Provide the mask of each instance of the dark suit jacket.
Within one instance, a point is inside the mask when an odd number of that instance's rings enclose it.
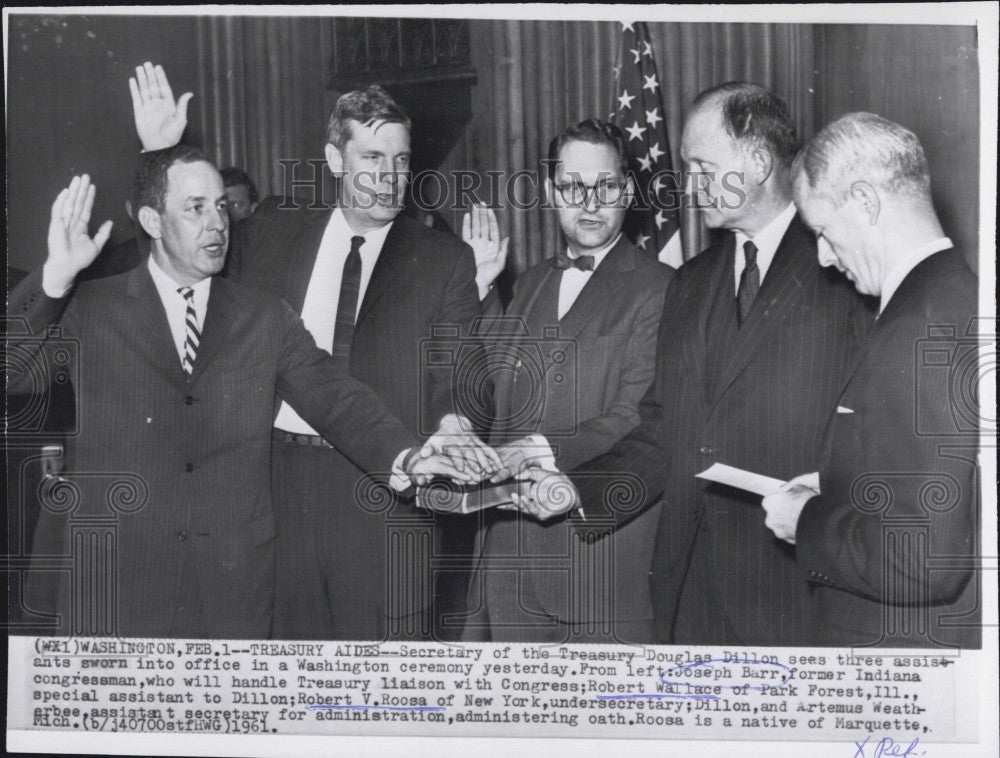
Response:
[[[58,608],[67,613],[79,581],[94,579],[82,592],[103,613],[116,614],[96,632],[129,636],[168,635],[186,557],[193,549],[207,632],[212,637],[261,638],[270,634],[275,526],[270,490],[270,433],[276,393],[369,471],[389,471],[397,452],[416,441],[365,386],[336,370],[329,355],[318,349],[298,318],[282,301],[218,277],[213,280],[200,346],[190,380],[183,373],[161,301],[145,264],[121,275],[78,284],[70,296],[55,301],[41,290],[41,271],[30,276],[10,296],[8,315],[27,318],[33,334],[56,351],[68,342],[77,344],[79,381],[76,391],[80,430],[67,449],[69,480],[77,495],[64,490],[42,514],[34,555],[42,567],[47,556],[76,555],[83,534],[95,534],[108,526],[114,537],[93,548],[111,564],[91,575],[78,566],[61,588]],[[14,372],[13,381],[32,382],[31,371]],[[40,599],[52,601],[52,589],[41,584]],[[46,335],[46,328],[59,323],[59,334]],[[92,624],[94,620],[75,617],[73,623]],[[98,594],[111,589],[114,603]]]
[[[659,641],[670,642],[691,556],[694,552],[713,578],[709,590],[722,605],[728,626],[747,644],[802,644],[806,637],[808,592],[796,572],[794,552],[768,530],[758,497],[694,478],[716,461],[781,479],[819,469],[822,431],[843,384],[866,313],[866,306],[843,275],[818,265],[815,238],[796,216],[781,242],[746,321],[728,343],[721,338],[712,308],[732,307],[735,236],[730,234],[680,268],[667,292],[658,339],[656,377],[640,406],[641,426],[608,453],[571,474],[588,513],[600,509],[614,524],[623,524],[663,497],[650,580]],[[617,482],[634,493],[620,498],[615,504],[605,504],[607,486]],[[708,601],[702,596],[686,598],[694,607]],[[719,630],[700,630],[707,640]]]
[[[978,288],[975,277],[955,249],[925,258],[904,280],[873,327],[862,359],[843,392],[830,422],[830,458],[821,476],[822,495],[809,501],[801,514],[796,536],[798,562],[814,585],[822,615],[817,619],[823,642],[840,645],[935,646],[945,644],[979,647],[982,600],[972,559],[979,554],[978,476],[975,459],[978,443],[978,407],[975,318]]]
[[[497,337],[487,346],[496,382],[494,394],[497,417],[492,427],[491,443],[500,444],[539,431],[546,435],[560,471],[567,471],[607,451],[639,423],[638,404],[653,379],[656,336],[665,290],[674,270],[637,250],[623,236],[591,277],[568,312],[550,326],[558,328],[558,338],[535,334],[519,339]],[[510,523],[514,514],[504,515],[488,545],[495,555],[522,556],[517,567],[532,571],[537,598],[547,611],[567,622],[607,621],[617,619],[649,619],[651,611],[646,577],[652,553],[656,509],[652,509],[600,543],[574,545],[566,518],[543,523],[529,517],[521,518],[519,528]],[[519,276],[505,317],[532,323],[534,310],[557,314],[559,272],[548,259]],[[534,389],[539,411],[531,429],[517,413],[524,402],[513,395],[520,384]],[[531,353],[541,359],[541,365],[531,368]],[[521,349],[539,347],[519,360]],[[547,293],[552,302],[543,303]]]
[[[472,393],[458,389],[453,377],[461,372],[457,362],[481,360],[481,345],[469,339],[469,327],[481,310],[475,280],[475,258],[470,248],[452,235],[433,230],[401,215],[393,222],[369,282],[356,323],[351,351],[350,374],[370,386],[411,432],[424,436],[431,434],[444,414],[457,410],[482,423],[490,414],[489,407],[475,407]],[[318,251],[332,209],[312,210],[301,204],[295,209],[280,209],[280,198],[269,198],[247,221],[237,226],[230,249],[229,275],[246,285],[281,297],[300,314]],[[372,588],[385,587],[387,510],[356,507],[337,508],[335,518],[355,518],[355,528],[344,532],[355,536],[360,528],[365,538],[331,548],[340,560],[367,565]],[[344,482],[344,491],[329,493],[329,502],[355,504],[354,484],[362,473],[344,457],[338,479]],[[413,613],[429,596],[428,592],[408,593],[403,607],[386,611],[392,615]],[[430,518],[409,502],[397,501],[389,514],[392,518]],[[434,329],[439,329],[445,335],[431,344]],[[417,573],[430,583],[430,569]]]

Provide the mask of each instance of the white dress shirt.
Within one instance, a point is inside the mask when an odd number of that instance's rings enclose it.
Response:
[[[736,232],[735,279],[735,288],[738,293],[740,280],[746,265],[744,250],[744,243],[751,240],[757,248],[756,261],[760,275],[760,283],[762,284],[776,252],[797,210],[794,204],[790,203],[787,208],[777,216],[752,239],[741,232]]]
[[[896,261],[894,266],[885,276],[881,287],[879,315],[883,312],[890,299],[906,277],[917,265],[930,256],[936,253],[953,247],[952,241],[946,237],[942,237],[910,251],[900,259]]]
[[[593,253],[587,253],[594,256],[594,271],[581,270],[572,266],[562,271],[559,292],[557,315],[560,320],[566,315],[593,274],[609,253],[618,243],[621,237],[621,232],[607,246]],[[534,449],[528,455],[539,467],[551,471],[558,471],[555,463],[553,450],[546,437],[538,432],[527,436],[528,444]],[[567,248],[567,255],[571,260],[577,257]]]
[[[392,223],[362,235],[353,231],[347,222],[341,209],[337,207],[331,215],[322,239],[312,271],[301,314],[305,326],[320,348],[330,353],[332,349],[343,268],[351,248],[351,237],[362,236],[366,239],[360,249],[361,263],[361,275],[355,317],[359,312],[374,268]],[[298,434],[317,435],[317,431],[310,426],[286,403],[282,401],[274,426],[282,430]]]
[[[151,277],[165,309],[171,333],[179,358],[182,363],[185,353],[187,300],[179,292],[180,287],[156,262],[153,255],[149,255],[147,264]],[[194,285],[190,285],[194,292],[194,306],[199,331],[203,330],[211,286],[211,277],[207,277]]]
[[[603,260],[610,251],[618,242],[621,237],[621,232],[611,243],[602,249],[594,253],[587,253],[594,256],[594,271],[581,270],[572,266],[563,270],[560,284],[557,311],[557,317],[561,320],[570,309],[584,287]],[[571,260],[577,257],[567,249],[567,255]]]

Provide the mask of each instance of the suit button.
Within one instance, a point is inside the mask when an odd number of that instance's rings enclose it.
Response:
[[[194,402],[194,398],[189,395],[185,397],[185,404],[188,405],[192,405]]]
[[[193,463],[189,462],[185,464],[185,471],[189,473],[194,471],[195,467]]]
[[[714,450],[710,447],[708,446],[704,446],[700,448],[700,453],[707,456],[712,454]]]
[[[177,539],[182,542],[186,540],[188,536],[187,532],[182,530],[177,533]]]

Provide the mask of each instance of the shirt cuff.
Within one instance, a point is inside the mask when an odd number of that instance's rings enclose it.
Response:
[[[532,434],[526,438],[533,450],[531,456],[532,461],[538,468],[555,473],[561,473],[556,465],[553,451],[545,436],[541,434]]]
[[[55,299],[60,299],[66,296],[74,282],[74,277],[68,277],[63,273],[54,270],[47,265],[44,265],[42,275],[42,288],[46,296]]]
[[[397,492],[402,493],[407,491],[413,486],[410,477],[405,471],[405,467],[412,455],[417,453],[419,449],[415,447],[401,450],[397,456],[392,465],[389,483],[390,487]]]

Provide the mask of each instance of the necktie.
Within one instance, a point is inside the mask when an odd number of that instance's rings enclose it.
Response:
[[[351,241],[351,248],[344,265],[341,281],[332,349],[331,353],[337,365],[347,371],[355,323],[361,276],[361,264],[360,249],[366,239],[361,236],[352,236]]]
[[[593,255],[584,255],[572,258],[564,254],[556,256],[553,260],[553,267],[557,269],[564,270],[573,267],[583,271],[594,271],[595,259]]]
[[[760,272],[756,261],[757,249],[753,242],[748,240],[744,243],[745,267],[741,275],[737,295],[739,320],[740,326],[745,321],[760,287]]]
[[[184,346],[184,353],[182,359],[182,369],[187,377],[191,376],[200,340],[200,333],[197,316],[194,305],[194,288],[184,286],[177,290],[184,298],[186,302],[185,324],[186,330]]]

